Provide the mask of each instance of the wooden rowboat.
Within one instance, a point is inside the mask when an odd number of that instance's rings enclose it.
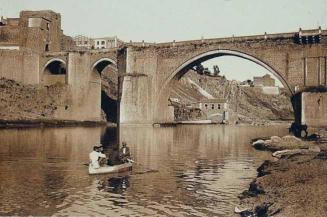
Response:
[[[117,173],[124,172],[130,170],[132,166],[132,162],[127,162],[127,163],[111,166],[103,166],[97,169],[95,169],[90,166],[89,167],[89,173],[90,175],[95,174],[100,174],[113,173]]]

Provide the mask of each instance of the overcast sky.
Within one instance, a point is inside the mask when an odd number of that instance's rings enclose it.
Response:
[[[73,36],[79,34],[95,37],[110,36],[116,35],[124,41],[153,41],[157,42],[177,40],[189,40],[205,38],[225,37],[235,35],[250,35],[268,33],[291,32],[297,31],[299,27],[306,29],[321,27],[327,30],[327,0],[92,0],[13,0],[0,0],[0,13],[6,17],[18,17],[21,10],[41,10],[50,9],[60,13],[62,17],[62,28],[65,34]],[[244,79],[252,77],[252,73],[260,73],[260,68],[241,60],[236,60],[234,64],[227,57],[219,60],[220,67],[227,77],[232,78]]]

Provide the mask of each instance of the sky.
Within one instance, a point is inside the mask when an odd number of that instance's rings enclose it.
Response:
[[[204,38],[216,38],[220,37],[253,35],[266,33],[295,32],[300,28],[311,29],[321,27],[327,30],[327,0],[199,0],[81,0],[0,0],[0,15],[7,17],[18,17],[21,10],[45,10],[49,9],[62,14],[62,28],[65,34],[72,36],[80,34],[92,37],[117,36],[125,41],[135,41],[162,42],[199,39]],[[227,78],[244,80],[264,70],[254,64],[235,57],[233,62],[230,58],[222,58],[218,60],[222,73],[226,73]],[[212,60],[208,66],[213,65]]]

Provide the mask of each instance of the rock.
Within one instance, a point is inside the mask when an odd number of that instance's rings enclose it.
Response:
[[[283,139],[278,136],[273,136],[269,139],[274,143],[280,143],[282,140]]]
[[[315,145],[313,146],[309,146],[309,151],[315,152],[319,153],[321,150],[319,146]]]
[[[266,146],[265,141],[260,139],[261,140],[258,140],[252,143],[252,146],[257,149],[260,150],[265,150],[266,148]]]
[[[269,205],[265,203],[264,204],[257,206],[255,209],[256,216],[264,217],[267,216],[268,209]]]
[[[238,214],[240,214],[241,217],[250,217],[254,216],[253,217],[255,216],[253,212],[249,211],[251,210],[247,208],[241,208],[235,207],[234,212]]]
[[[237,205],[234,209],[234,212],[238,214],[245,211],[250,210],[246,208],[238,208]]]
[[[287,150],[289,149],[274,152],[272,155],[272,156],[277,158],[281,158],[297,154],[303,154],[301,155],[309,154],[313,154],[318,153],[320,152],[320,148],[318,146],[314,146],[314,147],[307,149],[297,149]]]
[[[258,176],[259,177],[261,177],[265,175],[270,174],[269,170],[268,172],[267,169],[271,164],[272,163],[268,160],[265,160],[260,167],[257,168]]]
[[[256,181],[254,181],[250,183],[249,191],[252,192],[257,195],[260,194],[264,194],[265,192],[261,186],[256,183]]]
[[[302,144],[302,140],[294,136],[289,135],[285,135],[287,136],[282,137],[282,141],[285,142],[291,143],[294,144]]]

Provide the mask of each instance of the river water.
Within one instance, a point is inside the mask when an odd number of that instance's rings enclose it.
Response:
[[[135,126],[123,127],[121,131],[122,140],[126,141],[130,148],[133,158],[136,163],[132,171],[117,175],[104,175],[88,176],[88,168],[82,163],[88,163],[88,154],[95,143],[103,143],[105,147],[105,152],[109,154],[115,147],[116,141],[115,128],[91,127],[15,129],[4,129],[0,131],[0,215],[48,215],[63,216],[67,215],[84,216],[233,216],[234,207],[238,202],[237,196],[246,189],[251,181],[256,175],[256,168],[271,155],[266,152],[255,151],[249,144],[251,138],[274,135],[284,135],[288,132],[285,126],[254,127],[249,126],[190,125],[176,127],[158,128]]]

